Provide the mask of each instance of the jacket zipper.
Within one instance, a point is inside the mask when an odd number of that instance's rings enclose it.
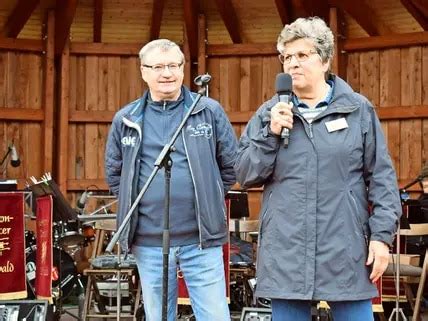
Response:
[[[195,192],[195,196],[197,211],[197,217],[199,233],[199,248],[202,249],[202,241],[201,228],[200,209],[197,191],[196,190],[196,185],[192,168],[191,163],[189,159],[189,155],[187,147],[184,133],[182,133],[182,137],[185,150],[186,154],[188,160],[189,168],[191,175]]]
[[[125,118],[123,118],[123,121],[125,125],[136,130],[139,136],[140,142],[141,145],[142,138],[142,134],[141,129],[139,125]],[[136,159],[137,154],[139,150],[139,148],[135,148],[135,150],[132,156],[132,162],[134,163]],[[131,191],[129,194],[128,211],[130,208],[131,203],[132,205],[132,185],[131,187]],[[134,176],[134,172],[135,166],[131,166],[130,173],[130,177],[132,177]],[[127,243],[128,251],[129,247],[128,240],[127,239]],[[133,185],[133,182],[130,183]]]
[[[221,187],[217,179],[217,186],[219,190],[220,195],[223,196],[223,193],[224,189],[222,188]],[[222,208],[223,214],[225,221],[227,221],[227,216],[224,205]],[[224,196],[222,199],[224,200]],[[224,201],[223,202],[224,204]]]
[[[258,238],[258,242],[257,246],[260,247],[261,240],[262,236],[262,223],[266,216],[267,212],[269,208],[269,203],[273,192],[271,191],[269,194],[265,211],[264,211],[260,220],[259,221],[259,229]]]
[[[358,208],[357,203],[354,196],[352,191],[350,191],[350,195],[355,207],[356,211],[356,218],[358,223],[360,227],[360,229],[364,238],[364,240],[367,247],[369,245],[368,238],[368,237],[365,232],[362,224],[360,219],[358,215]]]

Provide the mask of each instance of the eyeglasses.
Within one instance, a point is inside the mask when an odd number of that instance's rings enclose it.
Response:
[[[166,69],[164,68],[168,68],[169,71],[173,73],[178,71],[183,64],[183,62],[179,63],[161,64],[152,65],[148,65],[144,64],[141,66],[152,69],[155,73],[161,73]]]
[[[319,54],[315,51],[311,50],[307,51],[300,51],[293,54],[279,54],[278,57],[281,63],[284,64],[290,64],[291,61],[293,56],[295,57],[298,62],[303,62],[309,59],[310,56],[314,54]]]

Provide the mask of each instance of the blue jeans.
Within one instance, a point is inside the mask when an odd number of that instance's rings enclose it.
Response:
[[[230,316],[226,296],[225,278],[222,247],[220,246],[202,249],[196,244],[183,246],[171,247],[169,254],[168,303],[168,321],[176,320],[176,310],[178,293],[177,276],[178,265],[184,276],[194,314],[197,320],[206,321],[230,321]],[[163,257],[161,247],[147,247],[134,245],[132,251],[136,259],[141,280],[145,314],[147,321],[160,321],[162,314],[162,275],[163,269],[162,265]]]
[[[374,320],[371,300],[362,300],[360,301],[348,301],[328,302],[334,321],[372,321]],[[272,321],[306,321],[311,320],[311,301],[288,300],[278,299],[272,299]]]

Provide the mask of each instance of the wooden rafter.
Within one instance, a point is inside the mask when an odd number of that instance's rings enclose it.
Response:
[[[417,7],[421,13],[426,17],[424,18],[428,18],[428,2],[425,0],[412,0],[413,3],[415,7]]]
[[[427,31],[428,29],[428,16],[425,16],[423,12],[420,11],[419,7],[417,7],[413,1],[409,0],[401,0],[402,5],[406,8],[406,9],[413,17],[424,30]],[[421,7],[422,9],[423,7],[423,3]]]
[[[150,31],[150,40],[153,40],[159,38],[160,30],[162,19],[164,9],[165,1],[166,0],[153,0]]]
[[[56,7],[55,32],[55,55],[61,54],[64,48],[66,42],[69,36],[71,24],[72,24],[78,3],[78,0],[69,0],[65,1],[63,5],[59,5]]]
[[[329,4],[333,6],[337,7],[345,11],[356,20],[357,23],[366,31],[369,36],[374,36],[385,35],[394,33],[391,29],[384,24],[380,20],[373,11],[366,3],[364,0],[359,1],[351,0],[328,0]]]
[[[240,28],[238,21],[239,21],[235,10],[232,4],[231,0],[215,0],[218,9],[225,25],[228,31],[233,43],[242,43],[242,39],[241,35]]]
[[[3,29],[2,33],[4,37],[16,38],[19,34],[23,28],[37,6],[41,0],[19,0],[13,10],[9,16],[5,25]]]
[[[317,16],[323,19],[327,22],[329,21],[329,8],[328,3],[327,1],[311,0],[299,0],[300,4],[307,16]]]
[[[293,0],[289,1],[291,3],[291,7],[292,19],[293,21],[300,17],[305,17],[309,16],[309,13],[305,5],[306,0]]]
[[[94,5],[93,24],[93,42],[102,42],[102,26],[103,6],[103,0],[94,0],[93,7]]]
[[[282,23],[284,25],[290,23],[292,19],[291,20],[291,15],[290,10],[287,4],[288,4],[288,1],[284,0],[275,0],[276,7]]]
[[[183,0],[184,19],[187,39],[189,46],[190,56],[192,61],[196,60],[198,56],[198,20],[199,6],[197,0]]]

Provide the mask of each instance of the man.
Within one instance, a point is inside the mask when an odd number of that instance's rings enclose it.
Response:
[[[222,245],[227,239],[227,220],[224,199],[225,192],[235,183],[234,162],[237,149],[237,140],[230,122],[219,103],[207,97],[202,97],[175,143],[176,150],[171,156],[173,163],[171,178],[169,275],[168,304],[168,321],[176,320],[177,287],[176,272],[178,265],[186,281],[193,310],[197,320],[210,321],[230,320],[227,303],[222,252]],[[165,39],[159,39],[148,43],[140,50],[141,74],[149,89],[142,97],[122,108],[114,117],[106,147],[106,177],[112,192],[118,196],[119,204],[117,224],[121,224],[126,213],[153,170],[154,163],[163,147],[170,139],[197,95],[182,85],[184,76],[184,56],[177,44]],[[162,239],[164,204],[164,170],[161,169],[139,204],[120,240],[123,249],[131,249],[136,258],[141,281],[146,319],[150,321],[161,321],[162,299]]]

